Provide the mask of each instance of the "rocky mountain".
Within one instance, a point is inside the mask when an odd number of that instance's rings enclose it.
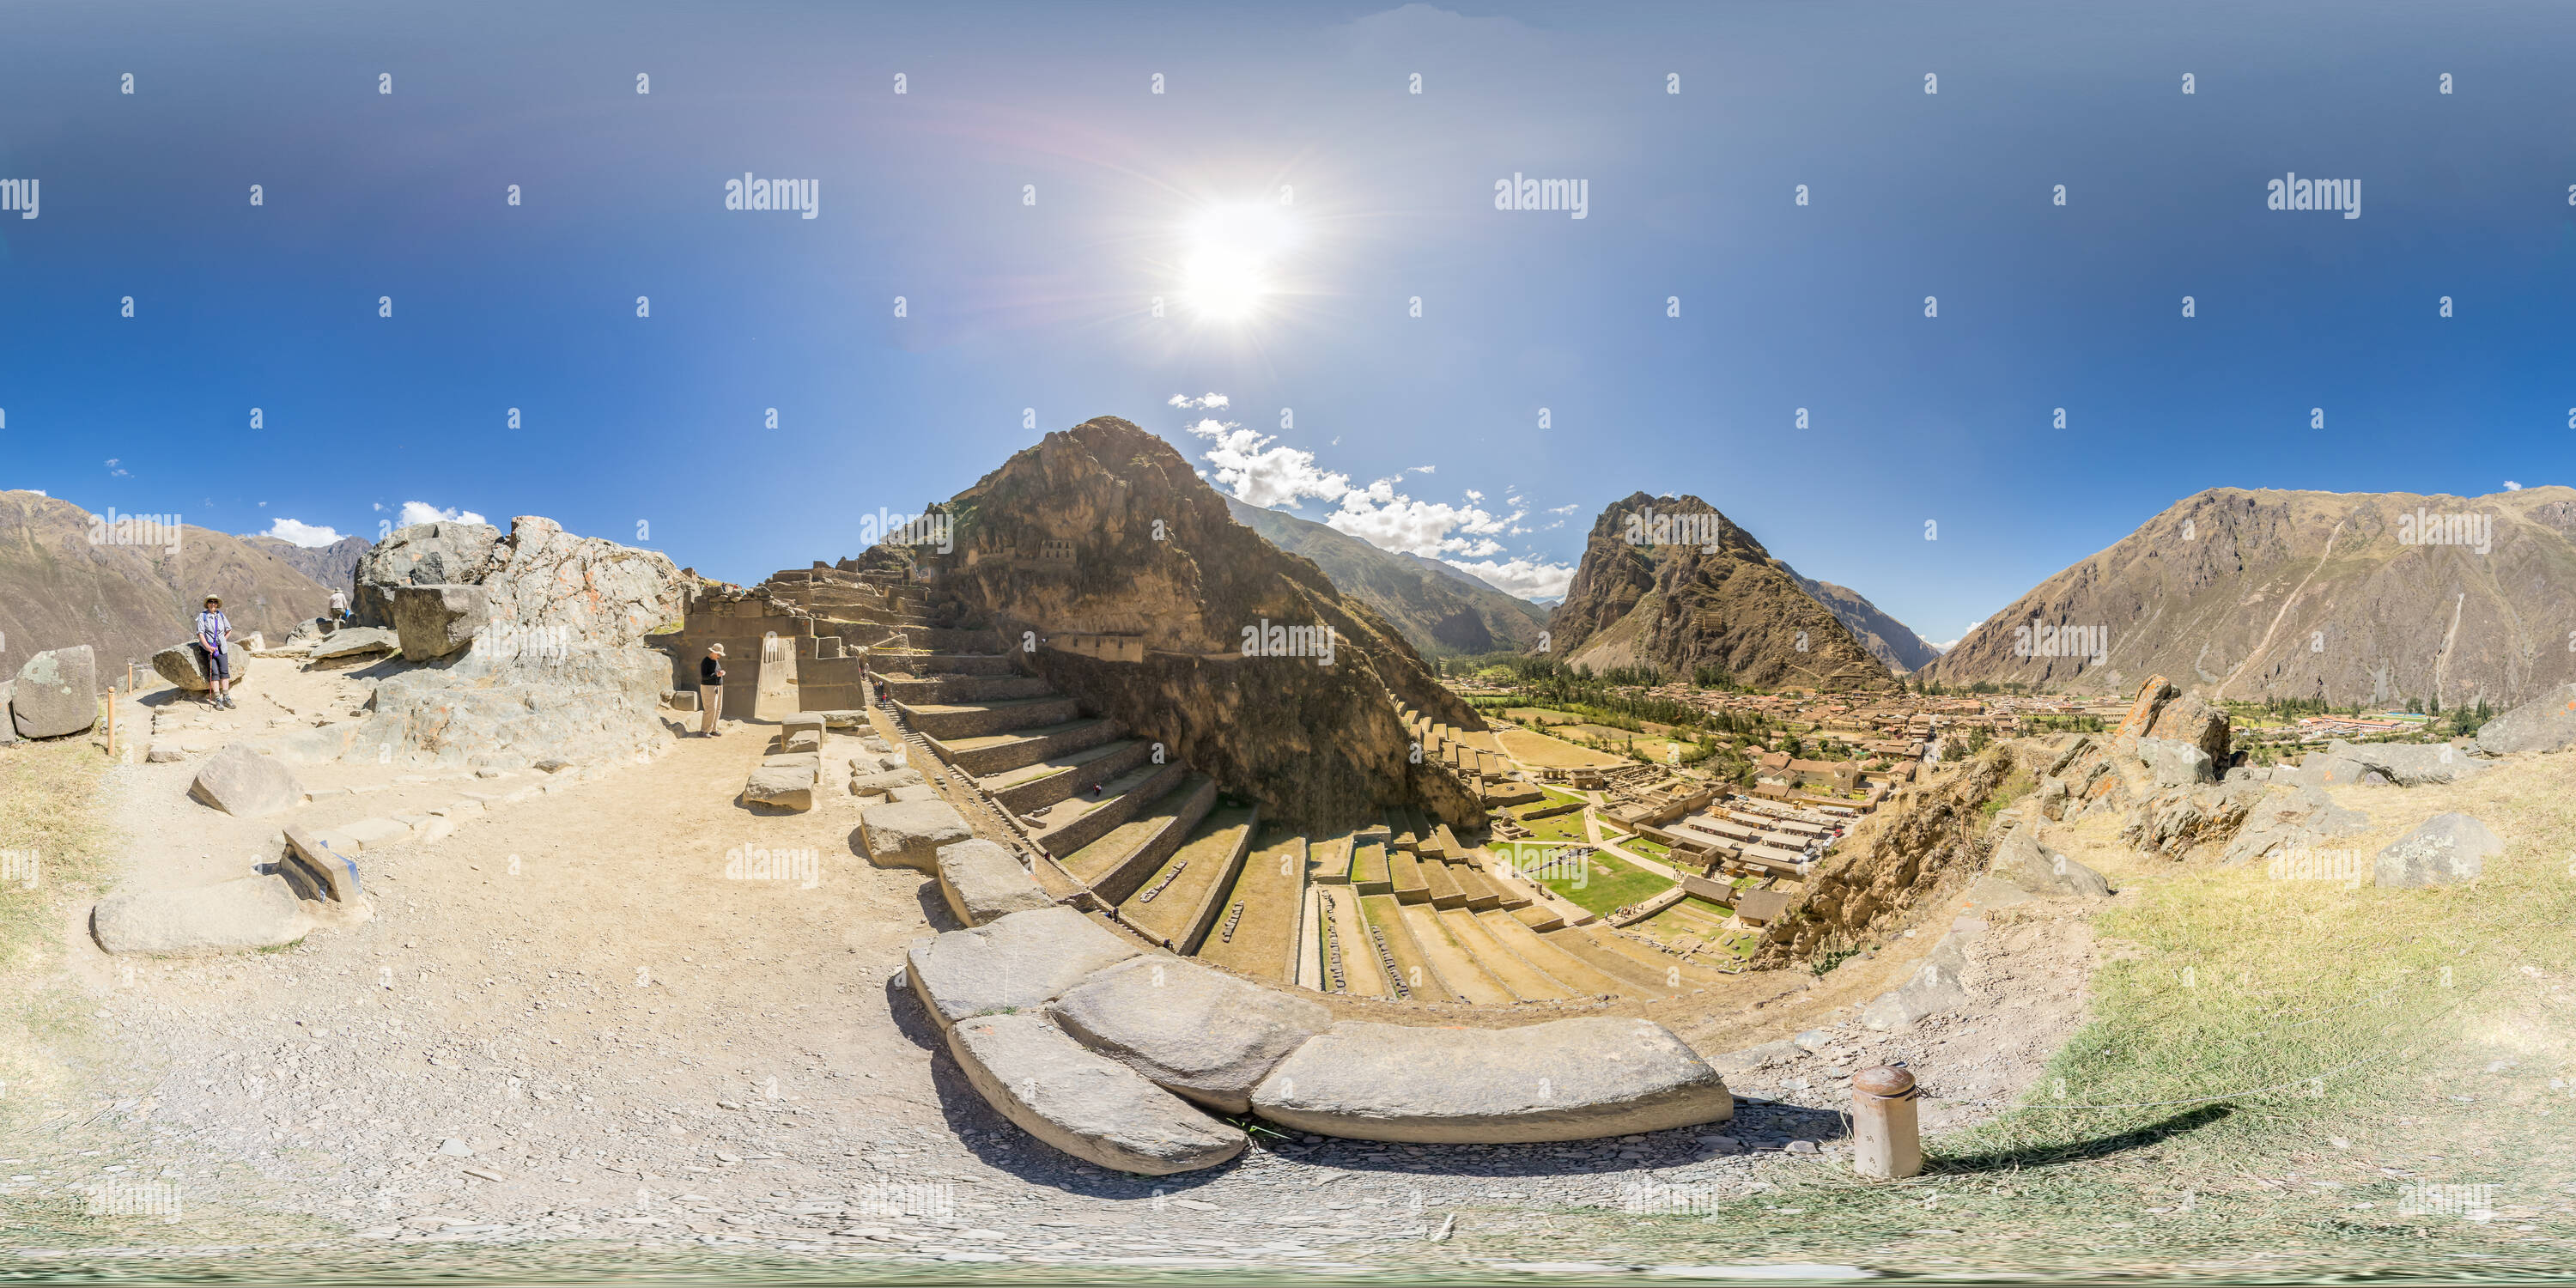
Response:
[[[1889,687],[1891,672],[1837,615],[1802,588],[1802,578],[1709,504],[1695,497],[1658,498],[1639,492],[1606,508],[1596,521],[1566,598],[1549,619],[1553,650],[1566,661],[1600,670],[1616,666],[1654,665],[1669,677],[1687,679],[1698,666],[1716,666],[1749,685],[1830,690]]]
[[[1857,592],[1842,586],[1798,575],[1799,586],[1833,613],[1883,665],[1900,674],[1920,669],[1939,656],[1940,651],[1907,626],[1883,612]]]
[[[1416,650],[1427,655],[1472,654],[1534,647],[1549,615],[1546,609],[1508,595],[1477,578],[1436,559],[1384,550],[1322,524],[1241,502],[1224,496],[1229,514],[1282,550],[1314,561],[1339,590],[1366,603],[1400,631]]]
[[[147,661],[155,652],[189,638],[199,604],[207,593],[223,595],[228,616],[239,634],[259,633],[281,642],[301,619],[322,613],[329,592],[277,554],[238,537],[186,524],[171,532],[132,522],[129,515],[93,515],[72,502],[22,490],[0,491],[0,673],[11,673],[34,652],[83,643],[95,648],[101,676],[123,674],[125,660]]]
[[[349,590],[353,585],[357,562],[374,544],[361,537],[347,537],[329,545],[318,547],[300,547],[278,538],[261,535],[241,537],[246,545],[272,553],[327,589]]]
[[[2451,707],[2484,699],[2504,708],[2576,677],[2576,491],[2552,485],[2471,498],[2404,493],[2356,494],[2223,488],[2197,493],[2152,518],[2128,537],[2053,576],[1992,617],[1925,671],[1941,684],[2018,681],[2066,692],[2123,694],[2158,672],[2216,699],[2323,698],[2336,703],[2393,704],[2421,697]]]
[[[1225,502],[1167,442],[1119,418],[1103,417],[1044,437],[942,507],[954,523],[954,553],[920,557],[934,567],[931,612],[941,625],[998,631],[1002,639],[1053,642],[1021,656],[1058,688],[1164,746],[1168,756],[1212,775],[1224,790],[1258,801],[1265,816],[1301,826],[1349,824],[1388,804],[1424,802],[1451,818],[1483,815],[1437,767],[1410,763],[1411,741],[1389,691],[1436,720],[1472,731],[1485,726],[1430,670],[1396,628],[1358,596],[1343,593],[1314,561],[1284,552],[1230,515]],[[1079,636],[1115,636],[1142,660],[1109,660],[1077,651]]]

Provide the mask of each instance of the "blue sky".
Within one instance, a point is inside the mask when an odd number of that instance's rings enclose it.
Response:
[[[1106,413],[1137,420],[1251,491],[1384,543],[1438,552],[1536,594],[1562,581],[1601,505],[1637,489],[1702,495],[1808,575],[1847,584],[1938,641],[2195,490],[2216,486],[2463,493],[2568,480],[2576,402],[2576,87],[2552,58],[2576,33],[2567,5],[1492,5],[268,5],[15,4],[0,21],[0,178],[40,180],[40,217],[0,216],[0,484],[247,533],[292,521],[370,537],[407,507],[548,516],[738,581],[861,548],[861,517],[949,496],[1046,432]],[[2291,173],[2361,182],[2362,216],[2265,209],[2265,181]],[[744,174],[815,181],[817,215],[725,209],[724,181]],[[1582,179],[1586,213],[1495,210],[1496,179]],[[1208,255],[1260,288],[1241,316],[1208,315]]]

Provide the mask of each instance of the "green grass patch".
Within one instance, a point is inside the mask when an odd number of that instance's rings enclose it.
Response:
[[[1596,852],[1589,856],[1589,870],[1579,882],[1572,876],[1544,880],[1551,890],[1590,912],[1605,914],[1646,899],[1672,886],[1674,881],[1604,852]]]

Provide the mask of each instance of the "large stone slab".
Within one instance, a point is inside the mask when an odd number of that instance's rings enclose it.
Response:
[[[212,688],[198,647],[192,640],[155,652],[151,659],[153,670],[164,680],[186,692],[207,692]],[[238,688],[247,675],[248,654],[238,640],[228,640],[224,647],[229,671],[228,687]]]
[[[92,932],[103,949],[116,954],[191,956],[274,947],[300,940],[315,924],[284,877],[263,874],[205,887],[115,893],[93,908]]]
[[[2323,841],[2363,830],[2368,824],[2367,813],[2338,806],[2319,786],[2298,785],[2286,792],[2271,792],[2255,807],[2223,853],[2221,863],[2231,866],[2266,857],[2282,848],[2313,848]]]
[[[2491,764],[2452,744],[2353,744],[2338,740],[2329,744],[2328,754],[2345,756],[2378,772],[2397,785],[2407,787],[2456,781],[2485,772]]]
[[[941,800],[878,804],[864,809],[859,830],[863,849],[873,864],[882,867],[909,867],[932,873],[937,871],[937,854],[941,847],[972,839],[974,835],[954,809]]]
[[[919,770],[906,767],[891,770],[855,772],[850,781],[850,792],[854,795],[883,795],[901,787],[923,784],[924,779]]]
[[[400,643],[399,637],[393,630],[371,627],[344,628],[316,643],[309,655],[309,660],[320,661],[367,654],[399,651]]]
[[[1280,1060],[1331,1025],[1332,1014],[1325,1006],[1276,989],[1263,987],[1189,961],[1152,956],[1131,960],[1097,973],[1048,1006],[1048,1012],[1074,1039],[1123,1063],[1168,1090],[1228,1114],[1249,1112],[1252,1091]]]
[[[2050,854],[2038,843],[2036,823],[2025,823],[2012,830],[1996,853],[1989,870],[1994,878],[2031,894],[2053,897],[2077,896],[2108,897],[2111,892],[2106,879],[2093,869],[2062,854]]]
[[[773,756],[750,772],[742,796],[744,802],[803,811],[813,809],[818,772],[817,758],[809,753],[803,756]]]
[[[282,761],[260,753],[247,743],[234,743],[207,759],[192,784],[190,795],[206,805],[243,818],[258,818],[281,812],[302,803],[304,789]]]
[[[2482,873],[2484,860],[2502,853],[2504,843],[2481,822],[2465,813],[2439,814],[2380,851],[2374,858],[2374,884],[2382,887],[2417,888],[2474,882]]]
[[[1013,1011],[1034,1011],[1096,972],[1144,952],[1070,908],[1053,907],[1010,914],[982,927],[950,932],[914,943],[907,954],[907,973],[918,997],[943,1026],[967,1017]]]
[[[949,1048],[973,1087],[1003,1116],[1055,1149],[1099,1167],[1157,1177],[1218,1165],[1240,1154],[1249,1141],[1241,1131],[1206,1116],[1125,1066],[1089,1050],[1038,1015],[995,1015],[964,1020],[949,1031]]]
[[[331,901],[354,903],[362,897],[361,879],[354,861],[355,846],[346,854],[332,843],[338,835],[290,825],[283,830],[291,855],[310,873]]]
[[[18,735],[28,738],[60,737],[89,730],[98,720],[98,691],[94,653],[87,644],[35,653],[18,670],[12,688],[9,708]]]
[[[471,645],[477,630],[492,619],[487,593],[481,585],[452,583],[390,585],[383,588],[389,600],[388,609],[402,657],[411,661],[427,661],[451,655]]]
[[[1012,913],[1053,907],[1055,903],[1014,855],[1002,846],[989,840],[975,839],[940,847],[936,862],[941,892],[952,912],[969,927],[984,925]]]
[[[2475,740],[2478,750],[2490,755],[2504,755],[2519,752],[2558,752],[2576,744],[2576,683],[2562,685],[2491,720],[2480,728]]]
[[[1965,966],[1964,945],[1973,932],[1954,929],[1945,935],[1905,984],[1879,997],[1862,1010],[1861,1023],[1866,1028],[1883,1032],[1904,1029],[1929,1016],[1959,1009],[1970,1000],[1962,979]]]
[[[1586,1139],[1728,1120],[1733,1100],[1719,1075],[1668,1030],[1648,1020],[1584,1017],[1505,1029],[1411,1027],[1359,1021],[1339,1022],[1283,1059],[1255,1090],[1252,1105],[1263,1117],[1296,1129],[1349,1138],[1416,1143],[1511,1143]]]

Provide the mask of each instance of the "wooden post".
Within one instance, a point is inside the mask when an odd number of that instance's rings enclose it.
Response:
[[[1905,1069],[1879,1065],[1853,1076],[1854,1172],[1870,1179],[1903,1179],[1918,1175],[1922,1164],[1917,1107],[1917,1090],[1914,1077]]]
[[[117,704],[115,692],[112,685],[107,695],[107,754],[111,760],[116,759],[117,749],[116,729],[117,721]]]

